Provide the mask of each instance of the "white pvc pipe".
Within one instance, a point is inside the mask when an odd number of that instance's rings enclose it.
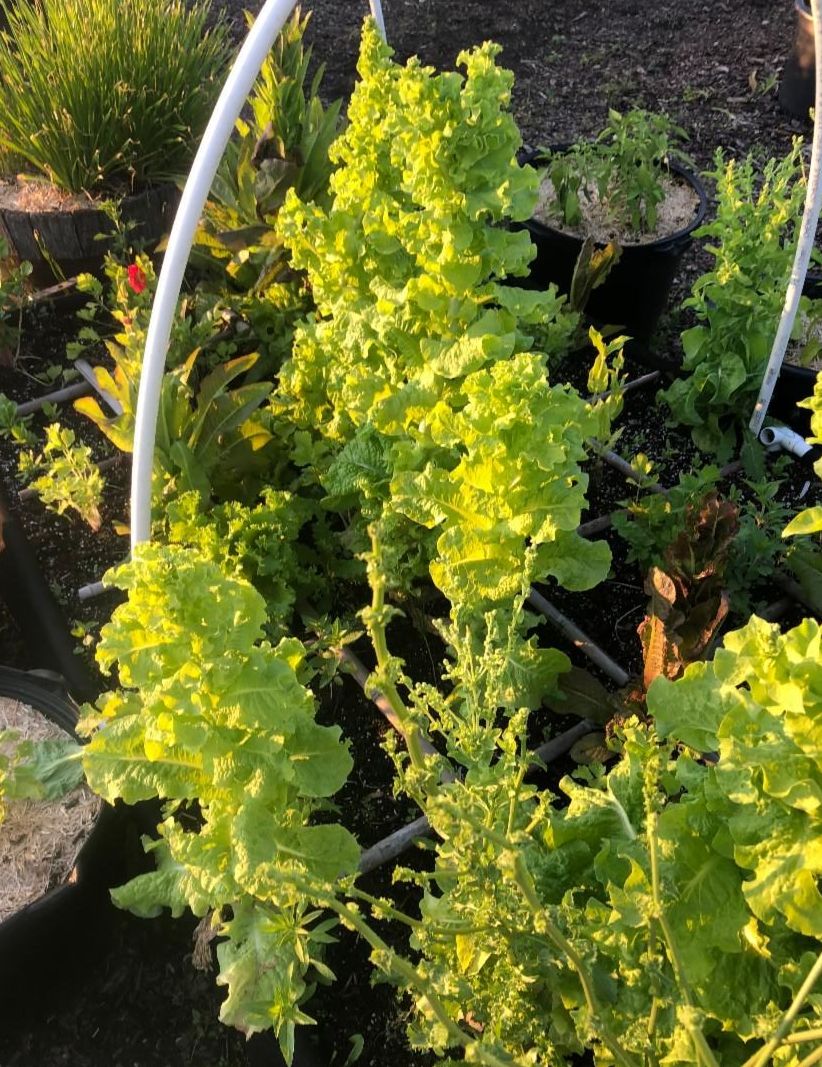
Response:
[[[816,60],[815,73],[814,129],[811,160],[805,206],[791,275],[781,318],[759,394],[749,426],[754,435],[759,436],[781,368],[794,323],[809,264],[822,204],[822,19],[820,15],[820,0],[810,0],[813,23]]]
[[[387,41],[384,18],[381,0],[369,0],[370,9],[372,16],[376,22],[377,28],[383,40]]]
[[[775,451],[781,449],[801,458],[811,451],[811,447],[802,436],[786,426],[770,426],[762,429],[759,436],[760,441],[768,451]]]
[[[237,57],[218,100],[191,168],[173,224],[156,291],[146,340],[135,421],[131,491],[131,548],[150,539],[152,474],[157,418],[168,343],[184,274],[197,226],[217,170],[236,121],[250,93],[265,59],[298,0],[266,0]]]

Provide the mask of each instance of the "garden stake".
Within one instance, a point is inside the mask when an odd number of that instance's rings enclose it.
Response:
[[[758,438],[764,422],[792,331],[812,252],[822,204],[822,62],[815,64],[815,82],[814,127],[811,162],[806,193],[806,200],[791,274],[786,293],[782,315],[749,427],[753,434]],[[819,0],[810,0],[814,32],[814,44],[817,57],[822,57],[822,19],[820,15]]]
[[[412,845],[415,839],[430,835],[431,827],[427,817],[423,816],[400,828],[364,851],[361,856],[359,864],[359,873],[369,873],[398,856]],[[533,751],[527,772],[527,776],[545,768],[544,767],[568,752],[579,739],[597,727],[588,720],[582,720],[561,734],[549,740]]]
[[[372,16],[376,23],[379,32],[384,41],[387,41],[383,10],[381,0],[369,0],[369,5]]]
[[[371,673],[353,652],[347,646],[336,651],[338,658],[348,671],[355,679],[365,693],[393,728],[406,740],[405,730],[400,718],[391,702],[382,693],[367,684]],[[419,745],[425,755],[440,757],[440,753],[436,749],[425,737],[419,739]],[[443,775],[443,780],[453,780],[453,774],[447,779]]]
[[[656,482],[644,484],[645,478],[639,471],[617,454],[611,450],[603,448],[597,441],[592,439],[587,442],[597,455],[626,478],[637,483],[650,492],[663,494],[667,491]]]
[[[778,574],[776,577],[776,582],[785,593],[813,615],[817,615],[817,607],[808,597],[800,584],[786,575]]]
[[[97,581],[80,587],[77,591],[78,598],[81,600],[87,600],[95,598],[106,592],[106,587],[102,581]]]

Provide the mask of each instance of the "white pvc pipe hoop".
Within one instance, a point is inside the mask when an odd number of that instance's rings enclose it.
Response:
[[[135,420],[131,485],[131,549],[151,539],[152,477],[157,418],[169,339],[185,270],[198,224],[218,167],[237,119],[252,89],[264,61],[298,0],[266,0],[239,53],[216,104],[191,168],[174,221],[158,282],[146,339]],[[385,37],[384,19],[380,0],[370,0],[370,7],[381,34]]]
[[[155,295],[143,359],[135,422],[131,487],[131,548],[149,540],[151,535],[151,503],[153,460],[159,404],[169,338],[184,274],[197,226],[221,159],[238,117],[267,55],[295,5],[297,0],[266,0],[239,53],[217,102],[194,160],[173,224]]]
[[[814,132],[805,206],[792,270],[786,293],[785,304],[755,407],[749,425],[750,430],[758,437],[768,410],[790,338],[809,265],[822,204],[822,18],[820,14],[820,0],[810,0],[813,23],[816,61],[815,68]]]

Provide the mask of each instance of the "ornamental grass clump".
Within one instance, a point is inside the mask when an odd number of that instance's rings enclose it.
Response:
[[[222,25],[207,29],[208,5],[196,3],[189,9],[182,0],[43,0],[13,5],[1,0],[8,22],[8,31],[0,35],[0,146],[60,187],[73,192],[118,193],[169,180],[185,168],[211,111],[228,55],[228,37]]]

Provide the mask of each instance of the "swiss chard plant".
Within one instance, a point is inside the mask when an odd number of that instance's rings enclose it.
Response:
[[[234,319],[231,329],[238,344],[251,342],[262,357],[254,375],[269,376],[290,352],[295,321],[312,309],[311,293],[299,271],[295,271],[275,221],[288,190],[293,189],[306,201],[326,202],[332,166],[328,150],[340,127],[341,100],[325,106],[318,95],[324,71],[321,65],[310,81],[308,75],[312,49],[303,45],[310,14],[303,16],[298,5],[265,60],[250,99],[250,116],[238,119],[235,137],[229,142],[214,181],[193,245],[191,262],[202,275],[201,288],[216,291]]]
[[[321,66],[309,83],[308,72],[312,51],[302,43],[311,14],[303,16],[298,6],[263,64],[250,99],[250,119],[238,118],[235,137],[229,142],[214,181],[193,250],[193,261],[201,267],[218,266],[220,278],[227,278],[234,288],[262,295],[287,273],[288,257],[274,225],[288,189],[293,187],[303,200],[323,199],[333,167],[327,152],[338,131],[341,100],[325,108],[318,94],[324,70]]]
[[[272,388],[271,382],[246,380],[260,358],[257,352],[236,355],[235,345],[218,340],[224,320],[220,302],[209,298],[202,303],[196,295],[182,300],[172,330],[166,369],[162,384],[155,456],[155,494],[159,499],[195,489],[204,496],[232,497],[240,483],[252,499],[258,493],[266,463],[262,452],[272,439],[262,408]],[[149,257],[140,256],[126,266],[110,258],[106,263],[118,332],[104,340],[114,367],[99,365],[94,371],[98,386],[120,406],[120,413],[105,411],[96,397],[81,397],[74,408],[90,419],[120,451],[131,453],[144,346],[155,278]],[[92,324],[84,328],[85,340],[100,340],[99,313],[104,303],[102,282],[85,275],[81,282],[93,299],[85,314]]]

